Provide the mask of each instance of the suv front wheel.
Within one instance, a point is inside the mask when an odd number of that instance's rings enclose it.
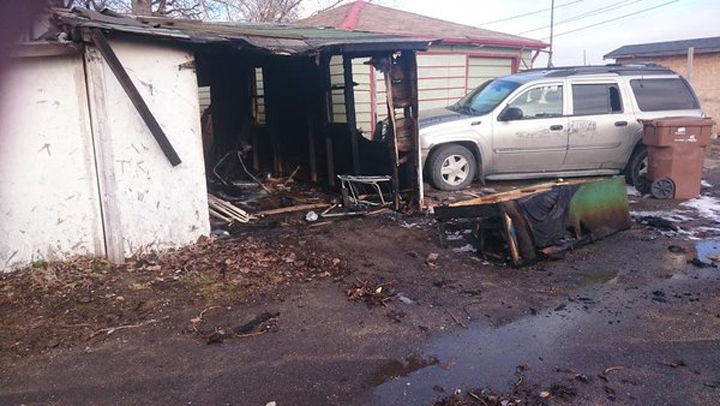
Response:
[[[449,191],[461,190],[470,185],[475,177],[477,167],[477,163],[475,157],[471,151],[462,145],[452,144],[438,146],[430,155],[427,166],[432,183],[437,189]]]
[[[628,162],[625,172],[626,182],[631,185],[637,185],[639,177],[647,174],[648,164],[648,155],[647,148],[643,145],[641,145],[636,148]]]

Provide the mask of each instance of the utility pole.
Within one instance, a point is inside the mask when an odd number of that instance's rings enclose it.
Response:
[[[586,51],[587,50],[583,49],[583,65],[586,66],[587,66]]]
[[[554,24],[554,8],[555,0],[551,0],[551,7],[550,30],[549,48],[548,59],[548,63],[547,67],[552,69],[553,65],[552,59],[553,57],[553,46]]]
[[[694,58],[694,47],[688,47],[687,58],[686,73],[685,77],[690,84],[692,81],[693,62]]]

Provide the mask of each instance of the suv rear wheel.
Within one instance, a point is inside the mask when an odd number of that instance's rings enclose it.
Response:
[[[441,145],[430,155],[428,162],[428,167],[432,183],[437,189],[449,191],[461,190],[470,185],[475,177],[477,167],[477,163],[475,157],[471,151],[462,145],[455,144]]]
[[[636,148],[628,162],[625,172],[626,182],[632,185],[636,185],[640,176],[647,174],[648,164],[648,155],[647,148],[643,145]]]

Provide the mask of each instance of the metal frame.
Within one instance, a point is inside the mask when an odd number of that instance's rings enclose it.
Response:
[[[391,176],[364,176],[342,175],[337,175],[338,179],[340,180],[343,197],[345,197],[345,190],[349,191],[349,195],[347,197],[348,203],[353,205],[366,204],[373,206],[387,206],[380,184],[393,181]],[[373,187],[378,194],[381,204],[365,201],[361,201],[359,197],[360,193],[357,189],[357,184],[367,185]]]

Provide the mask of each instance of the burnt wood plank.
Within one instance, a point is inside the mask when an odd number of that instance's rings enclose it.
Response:
[[[91,41],[98,49],[138,112],[159,145],[164,154],[173,166],[179,165],[182,161],[137,89],[111,47],[103,33],[99,29],[95,28],[89,31]]]
[[[334,153],[332,135],[329,126],[331,113],[330,109],[332,96],[330,81],[330,57],[326,55],[320,58],[320,66],[321,80],[324,93],[322,100],[321,110],[321,128],[325,135],[326,160],[327,168],[327,179],[329,187],[335,187],[336,183],[334,164]]]

